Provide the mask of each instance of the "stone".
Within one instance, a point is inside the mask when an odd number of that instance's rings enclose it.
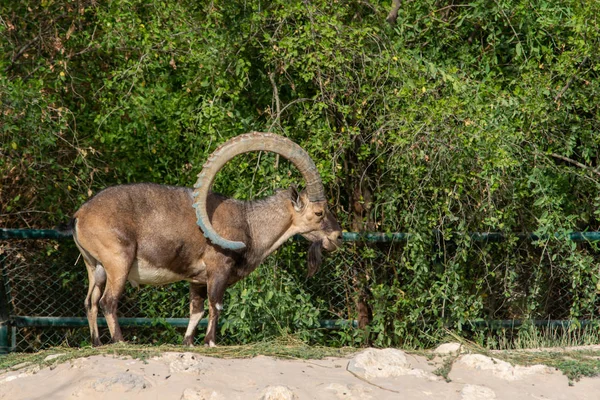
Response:
[[[460,343],[444,343],[446,344],[442,344],[435,349],[433,350],[434,354],[441,356],[456,355],[460,353],[462,346]]]
[[[298,399],[294,392],[285,386],[269,386],[261,393],[260,400],[293,400]]]
[[[337,398],[347,400],[369,400],[374,398],[370,394],[372,391],[372,389],[362,385],[352,384],[347,385],[338,383],[331,383],[324,389],[327,391],[333,392]]]
[[[225,397],[220,393],[214,390],[202,388],[203,389],[198,389],[186,388],[183,393],[180,400],[225,400]]]
[[[53,354],[48,356],[44,358],[44,362],[52,361],[53,360],[65,355],[65,353],[60,353],[58,354]]]
[[[510,381],[515,381],[534,374],[547,374],[553,372],[552,368],[542,365],[535,365],[527,367],[523,366],[513,366],[509,363],[501,360],[491,358],[487,356],[479,354],[466,354],[458,358],[453,365],[465,368],[491,372],[495,377]]]
[[[407,360],[406,355],[403,351],[389,348],[385,349],[379,349],[369,348],[354,356],[350,361],[346,370],[365,379],[395,377],[408,375],[431,380],[439,380],[439,377],[422,370],[412,368],[410,364]]]
[[[91,385],[93,389],[98,392],[109,392],[113,390],[115,386],[120,387],[123,391],[128,392],[134,390],[142,390],[151,386],[149,382],[142,376],[130,373],[120,373],[112,376],[98,379]]]
[[[494,391],[484,386],[476,385],[469,385],[464,386],[460,392],[461,400],[491,400],[496,399],[496,395]]]
[[[7,383],[12,381],[18,379],[30,376],[30,374],[24,373],[19,373],[21,374],[16,374],[7,376],[1,379],[0,378],[0,383]]]
[[[171,374],[176,374],[181,372],[188,373],[192,373],[197,374],[205,371],[207,367],[206,366],[204,361],[201,357],[196,354],[187,352],[189,353],[166,353],[160,358],[169,362],[169,370]]]
[[[20,363],[10,368],[15,371],[18,370],[23,369],[32,365],[32,363],[30,362],[24,362]]]

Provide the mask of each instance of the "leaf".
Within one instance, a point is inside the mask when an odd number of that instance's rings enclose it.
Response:
[[[522,55],[523,51],[522,47],[521,42],[517,42],[515,49],[516,51],[517,57],[520,57]]]

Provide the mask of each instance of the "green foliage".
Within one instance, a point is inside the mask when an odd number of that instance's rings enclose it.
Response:
[[[252,130],[268,130],[291,137],[311,153],[321,173],[332,205],[346,230],[411,232],[412,239],[404,245],[350,245],[328,262],[318,279],[331,279],[329,286],[300,280],[299,245],[276,258],[289,272],[266,266],[231,291],[227,313],[235,318],[222,329],[244,341],[314,327],[318,318],[356,318],[359,299],[365,299],[374,312],[368,338],[377,345],[428,345],[447,327],[467,329],[469,319],[597,318],[598,250],[595,245],[570,243],[559,236],[571,231],[599,230],[600,151],[599,2],[520,0],[458,2],[426,0],[404,2],[395,27],[385,22],[389,1],[256,1],[234,2],[126,0],[99,2],[57,0],[46,2],[6,2],[0,5],[0,102],[0,153],[2,226],[49,226],[66,218],[95,191],[111,184],[138,181],[191,185],[210,151],[228,138]],[[221,172],[214,189],[241,199],[260,197],[299,179],[295,170],[272,155],[253,154],[237,158]],[[357,344],[365,337],[344,331],[335,339],[314,330],[311,339]],[[504,232],[510,239],[501,243],[475,242],[470,232]],[[171,300],[143,299],[153,314],[165,316]],[[533,231],[543,239],[530,246],[516,234]]]
[[[221,328],[221,334],[229,338],[235,343],[243,343],[254,340],[264,340],[294,332],[303,340],[318,340],[320,335],[313,330],[319,327],[320,312],[318,302],[312,302],[310,296],[294,278],[283,271],[279,271],[274,277],[261,271],[250,276],[228,291],[228,297],[224,314],[225,321]],[[266,264],[263,268],[269,268]]]

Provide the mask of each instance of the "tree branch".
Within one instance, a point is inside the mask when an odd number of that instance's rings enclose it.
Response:
[[[569,87],[581,69],[584,64],[586,63],[590,56],[586,56],[583,61],[582,61],[578,67],[576,72],[570,78],[567,83],[559,93],[555,96],[554,100],[555,102],[559,100]]]
[[[278,89],[274,78],[275,73],[273,72],[269,74],[269,79],[272,85],[273,91],[273,96],[275,104],[276,112],[277,112],[275,120],[279,120],[281,112],[280,105],[280,101],[278,93]]]
[[[596,169],[590,167],[586,165],[574,160],[569,158],[555,153],[551,153],[550,155],[555,158],[565,161],[578,167],[600,176],[600,171]]]
[[[396,24],[397,19],[398,15],[398,12],[401,6],[401,0],[392,0],[392,8],[386,19],[386,21],[392,25]]]

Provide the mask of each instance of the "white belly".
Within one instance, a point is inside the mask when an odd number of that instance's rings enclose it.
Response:
[[[153,267],[143,261],[135,261],[129,273],[128,278],[129,282],[134,286],[138,286],[140,284],[159,285],[177,282],[185,279],[183,276],[167,269]]]

